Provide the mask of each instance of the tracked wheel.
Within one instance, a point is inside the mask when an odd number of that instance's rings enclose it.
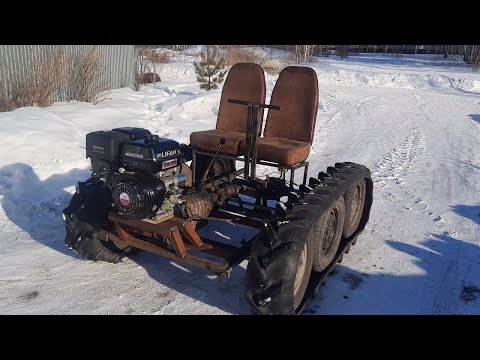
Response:
[[[306,299],[306,294],[309,284],[315,259],[316,226],[323,217],[323,223],[328,227],[334,226],[334,237],[341,237],[344,215],[344,203],[339,191],[339,185],[344,180],[338,179],[330,182],[323,187],[321,194],[314,194],[301,202],[294,205],[285,217],[272,224],[272,230],[261,232],[254,241],[250,260],[247,268],[246,279],[246,300],[251,304],[252,312],[258,314],[298,314],[303,311]],[[340,239],[335,239],[335,243],[330,244],[329,250],[334,256]],[[329,210],[334,213],[332,222],[331,217],[326,215]]]
[[[366,186],[365,179],[359,179],[345,194],[345,222],[343,230],[343,236],[346,238],[350,237],[358,228],[361,220],[365,203],[366,195]]]
[[[100,183],[92,183],[85,192],[73,194],[68,206],[63,211],[62,216],[64,220],[66,231],[65,243],[68,248],[74,251],[84,258],[97,262],[101,261],[113,263],[118,263],[123,256],[135,254],[139,250],[131,247],[123,249],[119,249],[110,241],[101,241],[94,236],[94,232],[99,228],[105,224],[107,217],[106,209],[111,202],[111,191]]]
[[[345,211],[345,203],[343,197],[341,197],[319,218],[314,227],[314,246],[313,269],[318,272],[325,270],[334,258],[339,247],[344,227]]]
[[[252,252],[246,274],[246,300],[251,303],[251,309],[254,314],[297,314],[300,310],[311,274],[313,259],[313,222],[306,219],[293,219],[275,228],[272,233],[263,230],[256,238],[252,246]]]
[[[314,257],[313,237],[314,236],[310,235],[306,242],[302,251],[299,258],[293,286],[294,308],[298,309],[303,299],[309,281],[313,263]]]
[[[373,186],[369,169],[364,166],[353,163],[346,162],[336,164],[309,181],[309,186],[289,199],[285,204],[285,211],[266,222],[266,228],[259,233],[252,243],[250,260],[247,268],[245,297],[254,314],[300,314],[306,309],[309,300],[318,289],[321,283],[325,282],[329,273],[334,273],[335,263],[343,261],[343,254],[348,252],[368,221],[373,198]],[[349,237],[343,236],[347,214],[346,201],[355,214],[351,210],[348,216],[355,228]],[[348,192],[353,190],[360,183],[360,189],[357,193],[357,197],[360,201],[360,206],[352,206],[353,196],[349,197]],[[361,184],[365,184],[364,191]]]

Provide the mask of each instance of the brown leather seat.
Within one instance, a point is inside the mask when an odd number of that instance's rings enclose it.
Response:
[[[282,110],[268,110],[264,133],[264,137],[257,139],[257,159],[274,162],[283,165],[293,165],[304,161],[308,157],[313,140],[318,104],[318,79],[314,70],[308,67],[290,66],[282,70],[272,92],[270,104],[282,106]],[[245,141],[240,145],[242,152],[245,151]]]
[[[215,152],[219,144],[219,140],[223,137],[226,141],[224,145],[220,148],[220,153],[232,155],[239,155],[239,144],[246,138],[247,118],[247,111],[248,107],[236,104],[228,103],[229,98],[254,102],[255,103],[265,103],[266,88],[263,68],[257,64],[249,63],[236,63],[230,70],[227,76],[222,92],[217,120],[216,129],[191,133],[190,138],[191,144],[196,148],[203,150]],[[263,119],[263,109],[260,108],[258,118],[258,131],[261,131]]]

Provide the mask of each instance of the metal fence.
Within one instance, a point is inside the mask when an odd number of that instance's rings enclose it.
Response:
[[[113,88],[117,88],[129,86],[133,85],[134,73],[134,45],[64,45],[66,53],[77,57],[88,49],[94,47],[98,49],[102,56],[102,60],[109,76]],[[20,78],[25,78],[32,71],[36,71],[30,67],[33,58],[36,54],[48,52],[61,45],[0,45],[0,64],[8,69]],[[64,101],[64,94],[59,94],[55,101]],[[8,92],[8,84],[3,84],[2,90]]]

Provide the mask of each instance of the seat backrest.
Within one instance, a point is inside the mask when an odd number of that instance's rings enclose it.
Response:
[[[314,134],[318,105],[318,79],[316,73],[311,67],[289,66],[282,70],[277,80],[272,93],[270,104],[282,106],[282,110],[269,110],[267,116],[264,133],[264,137],[276,137],[302,141],[312,143]]]
[[[264,71],[260,65],[252,63],[237,63],[231,67],[226,78],[222,92],[217,120],[216,129],[246,133],[248,108],[249,107],[227,102],[229,98],[240,100],[250,101],[256,103],[265,103],[266,89]],[[263,120],[263,109],[259,109],[258,124],[259,132],[261,131]]]

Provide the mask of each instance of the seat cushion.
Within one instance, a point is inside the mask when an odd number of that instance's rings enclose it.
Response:
[[[257,139],[257,158],[260,160],[264,160],[278,163],[281,165],[293,165],[304,161],[309,155],[311,144],[307,142],[300,141],[282,138],[270,137],[265,137]],[[241,141],[240,148],[242,154],[245,153],[246,147],[246,141]]]
[[[219,152],[224,154],[233,155],[239,155],[239,146],[240,142],[246,138],[245,133],[229,131],[219,130],[209,130],[196,132],[191,133],[190,138],[191,145],[192,145],[196,148],[207,151],[215,152],[217,149],[221,138],[225,138],[225,144],[221,148]]]

